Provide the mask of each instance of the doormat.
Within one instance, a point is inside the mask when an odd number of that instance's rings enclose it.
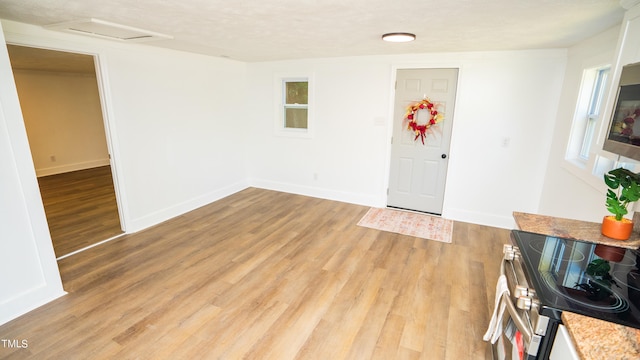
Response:
[[[370,228],[412,236],[448,243],[452,242],[453,221],[439,217],[405,211],[395,210],[384,208],[370,208],[357,225]]]

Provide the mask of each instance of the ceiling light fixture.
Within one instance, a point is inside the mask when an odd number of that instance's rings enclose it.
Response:
[[[416,39],[416,35],[415,34],[399,32],[397,33],[387,33],[381,36],[384,41],[395,42],[407,42],[412,41]]]

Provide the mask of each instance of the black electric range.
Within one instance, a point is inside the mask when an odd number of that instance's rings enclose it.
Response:
[[[522,255],[528,279],[534,287],[541,306],[540,313],[549,316],[559,311],[568,311],[640,329],[640,252],[633,250],[520,231],[513,231],[512,236]]]

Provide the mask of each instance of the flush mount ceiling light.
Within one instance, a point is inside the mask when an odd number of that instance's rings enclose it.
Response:
[[[415,40],[416,36],[415,34],[399,32],[395,33],[387,33],[381,36],[384,41],[393,42],[407,42]]]
[[[89,18],[49,25],[44,27],[48,29],[69,32],[114,40],[133,42],[138,42],[155,40],[172,39],[171,36],[137,28],[115,23],[93,18]]]

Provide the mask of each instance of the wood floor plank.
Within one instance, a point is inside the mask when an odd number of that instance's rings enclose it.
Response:
[[[250,188],[140,232],[127,235],[58,261],[64,286],[69,294],[0,327],[0,339],[28,339],[28,349],[0,349],[0,358],[21,359],[61,358],[126,359],[429,359],[490,358],[487,343],[481,340],[491,311],[503,243],[508,242],[508,231],[455,221],[451,244],[374,230],[356,225],[368,207],[259,189]]]
[[[422,347],[425,351],[421,353],[423,359],[445,359],[448,353],[457,351],[454,347],[458,345],[455,343],[458,336],[449,332],[449,328],[455,325],[451,323],[450,313],[452,310],[449,305],[451,300],[451,284],[442,284],[424,301],[429,304],[428,323],[426,335],[423,339],[424,343]],[[477,343],[477,339],[466,339],[470,342]]]
[[[260,343],[256,344],[248,354],[249,358],[276,359],[290,359],[294,358],[320,321],[322,317],[344,284],[334,274],[324,271],[319,273],[300,296],[300,300],[289,307],[270,329],[269,333]]]
[[[397,295],[397,291],[381,288],[378,292],[374,303],[367,314],[354,339],[351,347],[345,359],[353,359],[353,360],[373,358],[377,343],[380,338],[393,302]]]
[[[382,360],[387,359],[397,359],[400,347],[400,342],[404,329],[405,321],[404,317],[400,315],[396,315],[391,312],[388,312],[380,335],[377,340],[375,348],[373,351],[372,359],[378,359]]]
[[[55,253],[59,257],[118,235],[122,234],[112,175],[110,165],[41,177],[38,181]]]
[[[230,338],[230,342],[228,346],[220,347],[212,352],[210,348],[206,349],[205,354],[206,357],[211,356],[215,357],[219,353],[219,358],[224,359],[239,359],[244,358],[246,353],[252,346],[260,341],[267,333],[276,321],[287,309],[288,305],[281,302],[277,301],[266,306],[252,322],[248,323],[238,323],[238,325],[245,328],[241,330],[233,330],[227,333],[233,334]],[[249,324],[248,328],[245,324]]]
[[[382,269],[373,269],[367,275],[365,279],[357,279],[353,276],[350,281],[345,284],[344,288],[332,303],[321,323],[314,330],[301,352],[303,359],[309,354],[318,355],[328,359],[334,359],[344,357],[352,347],[355,338],[364,321],[367,314],[375,302],[386,271]],[[350,319],[346,323],[344,319]]]

